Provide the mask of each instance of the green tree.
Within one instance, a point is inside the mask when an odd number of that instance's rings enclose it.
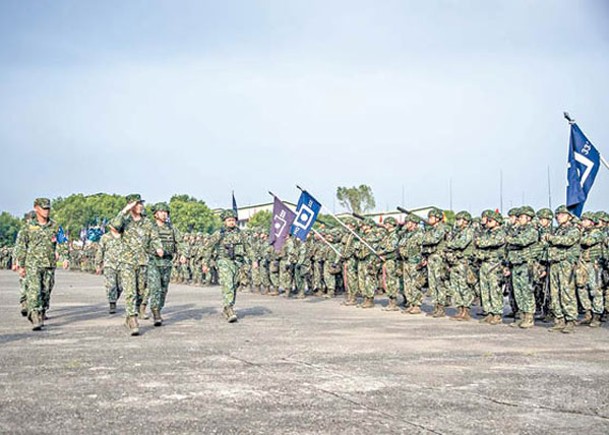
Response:
[[[337,189],[336,196],[340,204],[353,213],[362,214],[373,209],[376,206],[374,196],[371,188],[366,185],[361,185],[358,187],[338,187]]]
[[[181,195],[174,195],[169,201],[171,221],[176,228],[183,232],[200,232],[211,233],[221,226],[220,218],[208,207],[204,201],[195,198],[188,195],[183,194]]]
[[[0,215],[0,246],[13,246],[17,235],[21,227],[23,221],[13,216],[7,212],[2,212]]]
[[[248,227],[251,228],[261,229],[268,230],[270,227],[272,219],[272,212],[267,210],[260,210],[253,215],[250,219],[248,223]]]
[[[456,219],[455,218],[455,212],[451,210],[444,210],[444,214],[445,220],[446,223],[452,226],[454,223]]]

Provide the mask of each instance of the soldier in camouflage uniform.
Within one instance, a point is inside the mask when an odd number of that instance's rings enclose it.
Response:
[[[122,292],[122,288],[119,277],[120,273],[120,261],[124,254],[123,252],[124,248],[121,233],[109,224],[109,231],[100,238],[100,247],[97,251],[95,261],[97,275],[103,273],[107,298],[109,305],[109,314],[116,314],[116,304]]]
[[[381,262],[368,246],[362,243],[360,243],[355,255],[358,261],[358,286],[365,300],[357,307],[364,308],[374,308],[374,296],[379,283],[379,275],[381,267]],[[373,249],[378,248],[383,235],[379,231],[375,231],[375,222],[370,219],[366,219],[362,226],[363,240]]]
[[[481,303],[483,311],[487,315],[479,322],[495,325],[502,323],[503,303],[503,295],[501,287],[503,271],[502,266],[505,259],[505,231],[501,225],[503,221],[501,214],[491,211],[486,211],[486,227],[488,231],[481,234],[475,241],[477,248],[476,255],[480,262],[480,283]]]
[[[26,301],[28,312],[28,318],[32,324],[34,330],[40,330],[44,325],[47,310],[49,309],[51,292],[53,288],[56,262],[62,255],[57,243],[57,236],[59,229],[58,224],[49,218],[51,204],[48,198],[37,198],[34,202],[35,219],[30,220],[22,229],[22,233],[19,238],[19,243],[16,248],[18,269],[20,277],[25,278]],[[64,269],[70,265],[64,255],[63,262]]]
[[[583,229],[580,242],[581,248],[581,254],[580,259],[576,267],[575,278],[579,300],[581,305],[585,311],[585,316],[579,324],[598,328],[601,324],[600,319],[604,309],[604,305],[602,288],[601,265],[601,260],[603,253],[604,234],[601,228],[597,227],[598,221],[598,217],[596,213],[590,212],[586,212],[581,215]]]
[[[606,321],[607,314],[609,313],[609,215],[606,211],[601,211],[597,212],[598,228],[602,231],[604,238],[602,254],[600,262],[601,276],[601,290],[603,294],[604,306],[604,310],[600,321]]]
[[[574,275],[574,267],[580,256],[580,231],[572,222],[573,216],[566,206],[561,206],[556,209],[555,214],[558,226],[553,234],[546,234],[545,239],[549,244],[550,277],[551,307],[555,324],[549,331],[561,331],[565,333],[573,332],[578,315]]]
[[[153,227],[153,223],[143,214],[144,208],[140,194],[131,194],[126,197],[128,203],[109,224],[114,227],[123,234],[124,251],[121,260],[120,278],[125,296],[126,324],[132,336],[139,335],[138,315],[142,318],[147,319],[146,309],[149,295],[147,289],[147,267],[150,255],[155,255],[162,258],[164,254],[158,234]]]
[[[511,281],[517,309],[520,315],[520,320],[516,316],[514,321],[510,326],[526,329],[534,327],[535,300],[533,284],[533,279],[535,255],[535,249],[539,239],[539,233],[531,221],[535,216],[535,212],[532,207],[524,206],[518,209],[518,219],[506,237],[507,259],[510,267],[508,271]]]
[[[234,310],[237,288],[239,284],[238,279],[239,270],[243,263],[249,260],[250,249],[246,239],[237,226],[237,214],[232,210],[226,210],[222,212],[221,217],[224,223],[224,227],[213,234],[210,239],[210,246],[212,251],[216,251],[218,256],[218,264],[220,283],[222,287],[223,301],[223,312],[228,322],[231,323],[236,322],[238,318]],[[203,269],[207,273],[208,268],[206,264]]]
[[[315,295],[320,297],[323,295],[325,288],[325,284],[323,278],[324,255],[323,254],[323,243],[317,234],[314,237],[312,253],[313,281],[313,290]]]
[[[423,297],[422,286],[424,279],[424,271],[421,270],[423,258],[421,254],[421,245],[423,232],[419,225],[420,220],[417,216],[408,214],[405,219],[404,230],[402,232],[398,246],[398,250],[402,266],[402,277],[406,309],[401,313],[408,314],[420,314]]]
[[[434,207],[428,213],[428,225],[423,235],[422,242],[422,253],[425,258],[424,263],[427,267],[428,277],[428,284],[434,306],[434,310],[430,315],[436,318],[445,316],[445,310],[447,302],[446,293],[446,281],[447,267],[444,258],[444,250],[448,231],[448,227],[443,221],[443,211]]]
[[[357,265],[358,261],[355,255],[356,252],[359,248],[360,242],[354,234],[357,229],[357,223],[353,218],[348,217],[343,220],[344,222],[351,231],[345,231],[341,239],[341,252],[344,260],[343,267],[343,278],[345,282],[345,289],[346,299],[341,304],[345,306],[352,306],[357,305],[357,298],[360,293],[358,284],[357,271],[358,266]]]
[[[384,311],[399,311],[397,300],[400,289],[400,281],[397,270],[398,266],[398,250],[399,238],[397,230],[397,220],[392,217],[387,217],[384,221],[384,225],[386,229],[384,236],[380,243],[380,250],[379,254],[383,257],[384,261],[382,268],[383,283],[389,300],[387,307],[383,308]]]
[[[278,254],[279,262],[279,291],[284,291],[284,295],[289,298],[291,294],[294,280],[293,273],[294,267],[296,263],[298,254],[295,246],[294,237],[289,234]]]
[[[472,218],[469,212],[465,211],[460,211],[456,216],[455,227],[448,238],[446,246],[446,260],[450,268],[450,284],[454,297],[454,303],[458,310],[457,314],[450,320],[467,321],[471,320],[470,311],[474,296],[471,288],[467,281],[470,259],[473,254],[474,243],[473,240],[474,236],[473,229],[470,225]]]
[[[147,281],[150,297],[150,305],[153,316],[154,326],[161,326],[163,320],[161,316],[161,312],[165,305],[174,257],[179,255],[179,243],[181,236],[178,231],[171,224],[168,219],[170,210],[168,204],[162,202],[154,205],[152,209],[154,216],[154,223],[153,228],[162,244],[163,256],[161,257],[151,255],[149,261],[147,271]]]
[[[297,297],[302,300],[306,295],[306,288],[310,291],[313,287],[312,280],[312,275],[313,271],[311,254],[314,247],[314,238],[312,233],[308,233],[305,243],[301,242],[298,245],[298,255],[295,270],[295,282],[297,293]]]
[[[325,244],[321,247],[321,251],[323,258],[323,279],[326,284],[327,292],[322,296],[326,298],[332,298],[336,295],[337,279],[341,276],[342,270],[341,259],[340,255],[336,253],[332,247],[336,248],[341,236],[339,230],[331,230],[326,232],[325,239],[329,245]]]
[[[537,310],[544,321],[551,321],[550,305],[549,274],[549,246],[545,238],[545,234],[551,234],[553,230],[552,223],[554,216],[553,212],[548,208],[542,208],[536,212],[537,222],[537,228],[539,235],[539,240],[535,247],[536,253],[536,272],[534,276],[535,296]]]

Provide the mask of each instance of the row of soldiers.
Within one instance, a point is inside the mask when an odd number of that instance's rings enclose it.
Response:
[[[9,246],[4,246],[0,248],[0,269],[4,270],[6,269],[10,269],[12,266],[13,247]]]

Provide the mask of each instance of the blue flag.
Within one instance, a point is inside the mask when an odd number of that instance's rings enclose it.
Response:
[[[64,230],[62,226],[60,226],[56,237],[57,243],[62,244],[68,242],[68,239],[65,234]]]
[[[279,198],[275,197],[274,200],[273,214],[269,237],[269,242],[277,252],[280,251],[290,233],[291,227],[297,215],[283,203]]]
[[[296,212],[297,216],[291,227],[291,234],[292,234],[304,242],[307,235],[312,228],[316,220],[322,205],[307,192],[303,191],[299,200]]]
[[[232,193],[232,208],[236,216],[238,216],[238,209],[236,201],[234,194],[234,190]]]
[[[597,149],[593,146],[575,123],[571,123],[571,128],[568,159],[567,184],[567,197],[566,204],[570,211],[579,217],[583,210],[584,204],[595,180],[601,161],[601,156]]]

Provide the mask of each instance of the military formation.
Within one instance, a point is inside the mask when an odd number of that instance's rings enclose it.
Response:
[[[235,212],[226,209],[221,216],[223,227],[213,234],[182,234],[170,224],[168,204],[159,202],[152,207],[153,219],[145,217],[140,195],[128,195],[128,205],[109,223],[109,230],[98,242],[61,252],[54,238],[58,225],[35,214],[20,232],[14,249],[0,258],[3,265],[16,265],[22,276],[22,311],[32,322],[34,329],[40,329],[49,306],[55,266],[60,258],[70,259],[73,268],[103,274],[110,313],[115,313],[118,299],[124,294],[127,327],[132,335],[139,335],[139,320],[148,319],[147,306],[151,310],[155,327],[162,325],[161,311],[165,305],[170,282],[197,285],[219,284],[222,288],[223,312],[228,322],[238,321],[235,305],[237,292],[246,290],[266,295],[300,299],[313,296],[327,298],[344,295],[343,306],[370,309],[380,305],[384,311],[428,316],[466,322],[473,320],[475,306],[482,324],[499,325],[508,317],[512,328],[531,329],[536,321],[551,322],[550,332],[572,333],[576,326],[600,327],[609,312],[609,215],[605,212],[586,212],[578,219],[564,206],[536,211],[528,206],[511,209],[505,218],[497,211],[487,209],[478,218],[465,211],[457,212],[453,224],[447,224],[445,212],[433,207],[425,219],[406,211],[404,222],[388,217],[380,224],[371,219],[358,216],[341,218],[340,225],[309,233],[305,241],[289,236],[278,251],[269,243],[267,230],[239,230]],[[35,201],[35,211],[51,205],[45,198]],[[387,304],[376,304],[380,297],[387,298]],[[422,309],[427,300],[431,303],[431,310]],[[504,305],[509,305],[512,313],[504,314]],[[457,311],[449,317],[447,308],[453,308]]]

